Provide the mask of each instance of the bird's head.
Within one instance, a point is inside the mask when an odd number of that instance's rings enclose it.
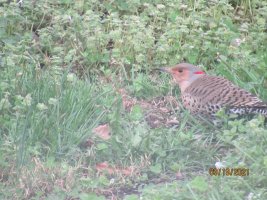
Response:
[[[181,63],[171,67],[170,67],[159,68],[159,70],[171,74],[174,80],[179,86],[182,92],[194,81],[205,74],[201,69],[196,66],[193,65],[188,63]]]

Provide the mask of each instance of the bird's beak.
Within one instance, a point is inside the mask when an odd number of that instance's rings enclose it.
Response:
[[[156,68],[154,69],[162,72],[164,72],[171,73],[170,68],[166,67],[162,67],[164,68]]]

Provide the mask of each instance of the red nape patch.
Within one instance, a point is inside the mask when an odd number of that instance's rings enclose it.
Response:
[[[196,71],[198,72],[194,72],[194,74],[205,74],[205,72],[201,71]]]

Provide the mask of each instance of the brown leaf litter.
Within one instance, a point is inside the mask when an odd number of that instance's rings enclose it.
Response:
[[[148,124],[151,128],[168,127],[170,127],[178,125],[179,123],[174,113],[177,109],[180,109],[180,106],[178,102],[175,97],[172,96],[156,97],[150,100],[138,100],[135,98],[130,96],[125,89],[119,89],[118,92],[122,97],[122,101],[124,109],[128,112],[132,112],[131,111],[134,105],[140,105],[142,109],[145,114],[145,119]]]

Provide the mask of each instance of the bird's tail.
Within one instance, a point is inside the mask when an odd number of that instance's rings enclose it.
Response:
[[[267,117],[267,103],[266,105],[260,106],[246,106],[230,107],[227,109],[227,113],[231,114],[244,115],[249,115],[260,114],[264,116],[265,117]]]

